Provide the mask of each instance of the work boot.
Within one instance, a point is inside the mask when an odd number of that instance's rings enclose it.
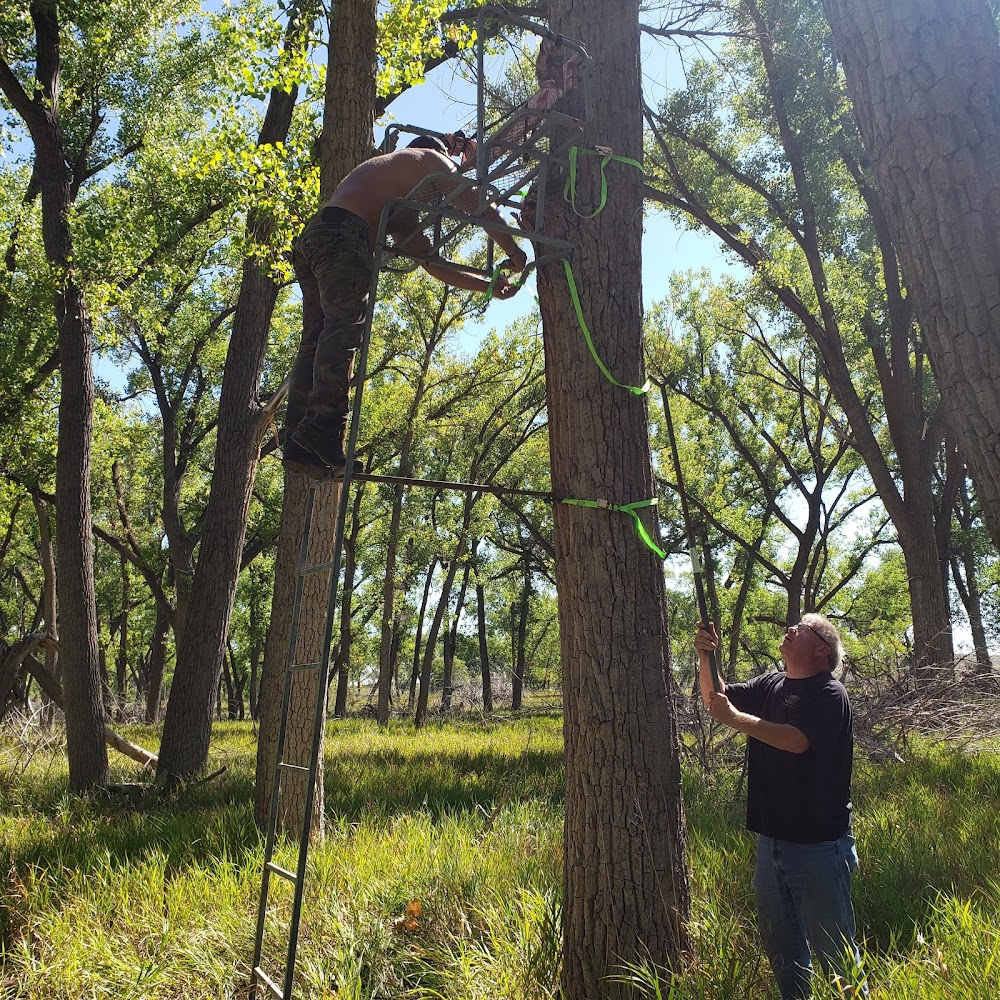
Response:
[[[330,479],[337,478],[341,470],[335,470],[323,462],[317,455],[295,443],[292,439],[282,444],[282,464],[287,470],[304,475],[311,479]]]
[[[335,430],[324,429],[304,419],[291,435],[291,442],[310,453],[314,461],[318,458],[325,465],[338,472],[344,468],[346,461],[344,446],[349,412],[346,412],[332,423]]]

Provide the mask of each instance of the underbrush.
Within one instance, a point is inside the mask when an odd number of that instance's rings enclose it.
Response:
[[[562,746],[560,718],[551,713],[518,720],[489,723],[466,718],[432,725],[418,733],[402,721],[383,733],[371,722],[353,720],[330,725],[326,763],[327,840],[311,852],[298,959],[298,997],[403,1000],[551,1000],[559,966],[562,848]],[[263,848],[252,818],[254,743],[250,724],[227,723],[214,730],[212,768],[227,767],[218,778],[152,803],[67,795],[63,748],[58,741],[31,753],[4,735],[0,750],[0,996],[7,1000],[247,998]],[[923,746],[903,762],[870,763],[859,754],[855,785],[856,828],[862,860],[854,891],[873,1000],[985,1000],[1000,995],[1000,817],[1000,762],[995,755]],[[647,966],[620,970],[638,997],[719,1000],[770,1000],[777,995],[755,940],[751,878],[752,839],[742,830],[742,788],[735,765],[705,776],[692,765],[685,770],[694,952],[677,977]],[[278,886],[275,921],[267,927],[264,965],[279,976],[283,954],[282,914],[290,904]],[[155,747],[155,733],[136,726],[125,735]],[[136,779],[128,762],[115,764],[114,781]],[[284,844],[275,860],[294,868],[295,849]]]

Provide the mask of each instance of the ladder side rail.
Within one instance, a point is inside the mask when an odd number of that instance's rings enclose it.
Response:
[[[383,209],[377,240],[372,279],[369,292],[365,330],[357,361],[355,394],[335,531],[333,564],[328,595],[322,659],[318,677],[318,688],[309,766],[309,775],[298,858],[292,911],[289,927],[289,942],[286,960],[284,996],[291,999],[292,993],[311,827],[321,737],[326,718],[326,691],[329,679],[332,641],[339,591],[343,547],[358,432],[372,325],[383,256],[387,210]]]
[[[308,556],[308,547],[315,494],[315,486],[311,486],[308,494],[302,534],[300,541],[298,565],[293,602],[291,636],[286,661],[275,763],[269,808],[264,860],[253,961],[253,969],[257,969],[261,963],[269,890],[270,871],[267,866],[272,859],[277,835],[277,820],[283,757],[291,695],[292,681],[304,582],[302,571]]]

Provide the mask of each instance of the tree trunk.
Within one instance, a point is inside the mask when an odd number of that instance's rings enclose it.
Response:
[[[471,569],[471,561],[467,561],[464,566],[462,580],[456,602],[454,619],[447,631],[444,650],[444,663],[442,681],[442,711],[450,710],[452,700],[454,681],[454,663],[456,654],[458,635]]]
[[[266,642],[258,705],[260,714],[256,779],[255,817],[260,828],[266,827],[273,785],[285,673],[290,644],[295,579],[306,499],[310,484],[304,475],[286,472],[284,500],[275,569],[275,587],[271,610],[271,623]],[[317,697],[326,698],[327,688],[319,692],[317,671],[295,671],[292,681],[283,755],[285,761],[307,767],[312,744]],[[323,652],[330,573],[314,573],[304,579],[295,662],[320,662]],[[339,486],[327,482],[317,489],[311,535],[306,558],[307,566],[331,560]],[[296,837],[302,830],[307,779],[289,771],[282,776],[278,828]],[[312,837],[323,837],[323,797],[322,790],[323,732],[321,732],[316,788],[313,801]]]
[[[441,626],[449,601],[459,562],[459,554],[464,545],[465,537],[462,533],[455,553],[450,561],[429,634],[424,648],[422,669],[420,673],[420,688],[414,720],[416,728],[420,728],[424,725],[428,712],[429,695],[434,657]]]
[[[130,590],[129,567],[127,560],[123,554],[120,558],[120,567],[122,582],[118,653],[116,660],[116,693],[120,706],[124,705],[127,692],[128,623],[130,599]]]
[[[261,645],[259,641],[253,643],[250,652],[249,703],[251,719],[259,720],[258,703],[259,673],[261,653]]]
[[[375,22],[376,0],[346,0],[333,8],[334,16],[330,24],[323,132],[320,138],[321,200],[328,197],[346,174],[372,150],[372,117],[374,102]],[[303,476],[286,471],[281,528],[277,547],[274,596],[257,704],[260,720],[256,778],[255,818],[261,827],[266,825],[274,777],[283,679],[291,636],[292,603],[308,485]],[[312,728],[303,724],[303,718],[313,719],[317,686],[300,673],[293,680],[284,751],[285,760],[307,763],[312,741]],[[320,659],[328,592],[313,589],[319,573],[312,575],[303,590],[297,656],[300,660],[309,648]],[[324,483],[316,491],[309,562],[321,562],[319,543],[326,544],[326,559],[330,559],[340,497],[340,485]],[[285,776],[278,820],[279,828],[293,831],[295,809],[285,808],[298,798],[299,830],[306,791],[305,780],[290,780],[291,774]],[[321,836],[324,809],[323,746],[320,742],[313,807],[313,836]],[[309,296],[303,303],[303,326],[321,321],[321,306]]]
[[[35,77],[30,97],[5,61],[0,58],[0,88],[29,129],[34,149],[34,170],[41,192],[43,246],[49,266],[57,277],[54,299],[61,376],[56,469],[56,525],[57,581],[70,786],[77,791],[108,783],[108,760],[103,736],[104,726],[94,579],[90,476],[94,396],[92,357],[93,332],[82,286],[77,281],[69,219],[73,198],[70,158],[64,147],[59,113],[61,60],[58,8],[54,0],[34,0],[29,7],[35,33]]]
[[[57,624],[58,618],[56,594],[56,565],[49,510],[47,502],[38,497],[32,497],[39,526],[39,559],[43,574],[43,585],[41,601],[42,617],[42,627],[56,642],[45,644],[45,667],[55,679],[60,677],[58,654],[58,633]],[[43,688],[44,697],[47,701],[42,716],[47,726],[51,726],[54,721],[53,703]]]
[[[167,641],[169,629],[169,622],[166,609],[161,603],[157,601],[155,626],[150,646],[149,669],[145,719],[148,724],[158,722],[162,685],[167,655]]]
[[[978,575],[978,562],[972,534],[975,518],[966,478],[963,474],[955,504],[955,515],[961,532],[958,538],[957,552],[952,555],[950,560],[954,582],[967,613],[973,640],[978,672],[987,674],[993,671],[982,614],[982,601]]]
[[[493,703],[492,682],[489,657],[485,597],[484,587],[477,562],[476,576],[477,628],[479,651],[483,709],[484,713],[492,713],[494,707]],[[478,540],[472,545],[472,555],[474,561],[478,558]]]
[[[565,808],[563,992],[574,1000],[616,1000],[632,991],[610,980],[625,964],[646,961],[677,969],[687,942],[684,924],[689,911],[677,729],[671,691],[662,565],[637,535],[630,517],[612,511],[555,504],[554,529],[562,659],[567,782]],[[655,497],[648,438],[647,402],[606,381],[589,354],[577,323],[561,262],[542,266],[537,279],[544,331],[553,493],[558,496],[628,503]],[[554,196],[547,207],[547,231],[573,242],[572,263],[583,306],[600,357],[620,382],[643,385],[641,276],[642,174],[618,163],[610,168],[612,194],[603,213],[586,222]],[[594,113],[581,145],[609,145],[621,156],[642,157],[638,0],[550,0],[551,29],[590,44],[599,55],[592,81]],[[597,203],[600,181],[593,159],[586,156],[577,187],[583,208]],[[549,191],[559,190],[561,182],[552,177]]]
[[[942,578],[942,568],[935,539],[923,532],[919,537],[899,538],[907,573],[913,623],[915,659],[913,669],[917,676],[929,671],[952,668],[954,659],[950,609]]]
[[[428,568],[420,607],[417,618],[414,645],[414,650],[409,690],[408,707],[413,707],[416,694],[417,680],[420,672],[423,626],[430,591],[437,562],[435,557]]]
[[[1000,46],[991,8],[981,0],[823,0],[848,85],[861,135],[880,187],[903,272],[934,367],[948,419],[962,445],[994,544],[1000,545],[1000,378],[1000,288],[996,276],[996,262],[1000,257],[1000,193],[995,182],[1000,170]]]
[[[347,699],[352,641],[352,613],[357,563],[356,552],[361,523],[360,513],[365,488],[359,484],[355,489],[349,526],[351,535],[344,540],[344,578],[341,599],[339,637],[335,674],[337,681],[334,716],[340,719],[347,718]]]
[[[511,709],[518,712],[522,707],[524,678],[526,667],[526,641],[531,589],[531,580],[530,569],[525,560],[523,568],[524,572],[522,590],[516,605],[517,617],[514,632],[513,654],[512,697]]]
[[[240,568],[254,470],[267,421],[258,402],[258,391],[271,317],[278,292],[267,262],[251,257],[245,260],[221,390],[214,471],[188,613],[177,643],[177,661],[165,717],[157,776],[172,779],[196,774],[207,762],[215,696],[218,688],[229,620]],[[273,88],[258,143],[264,146],[286,139],[297,95],[297,87],[288,92]],[[310,25],[299,22],[297,14],[292,13],[286,35],[286,47],[302,48],[306,43]],[[265,243],[274,225],[269,218],[254,217],[247,223],[252,242]]]
[[[397,580],[396,567],[399,529],[401,520],[403,487],[398,484],[395,488],[388,535],[383,593],[381,640],[379,654],[379,673],[376,715],[378,724],[383,727],[388,724],[391,699],[392,661],[392,644],[396,627],[395,612],[395,603]],[[403,459],[401,458],[399,475],[403,477]]]

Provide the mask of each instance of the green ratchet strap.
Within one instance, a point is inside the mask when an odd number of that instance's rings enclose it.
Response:
[[[657,545],[644,526],[637,512],[641,509],[656,506],[659,501],[655,498],[647,500],[634,502],[629,504],[621,505],[602,500],[562,499],[560,503],[590,508],[607,509],[628,514],[634,519],[640,539],[660,558],[665,559],[668,554]]]
[[[503,262],[501,261],[494,269],[489,283],[485,293],[486,300],[488,302],[492,299],[494,288],[503,268]]]
[[[622,383],[615,379],[600,357],[593,342],[591,333],[585,319],[579,293],[569,260],[563,257],[563,262],[572,301],[579,324],[584,334],[587,345],[591,354],[600,370],[609,381],[616,386],[624,388],[632,394],[640,396],[647,394],[652,386],[648,381],[643,387],[630,386]]]
[[[608,183],[606,173],[606,166],[613,161],[636,167],[644,173],[642,164],[631,158],[574,146],[568,150],[569,173],[564,188],[564,199],[569,202],[575,213],[580,217],[586,219],[593,219],[603,210],[606,204],[608,195]],[[601,178],[601,194],[599,203],[595,211],[589,214],[583,214],[576,208],[576,181],[578,165],[578,157],[581,152],[585,154],[602,157],[600,166]]]
[[[496,283],[505,268],[512,266],[509,259],[505,259],[496,265],[491,276],[488,286],[484,293],[487,303],[491,301]],[[516,292],[525,284],[530,273],[534,268],[534,262],[528,262],[524,269],[520,272],[517,281],[511,283]]]

